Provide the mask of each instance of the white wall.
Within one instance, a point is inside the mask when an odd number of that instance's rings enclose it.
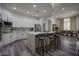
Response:
[[[76,30],[79,31],[79,14],[76,18]]]
[[[59,28],[60,24],[60,20],[52,17],[48,18],[51,20],[51,31],[52,29],[52,24],[56,24]]]
[[[50,19],[52,24],[57,24],[58,28],[59,26],[59,20],[55,18],[51,17]]]

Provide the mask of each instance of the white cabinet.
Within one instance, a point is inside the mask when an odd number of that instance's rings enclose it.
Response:
[[[1,40],[0,44],[0,48],[4,45],[3,42],[3,40]]]
[[[22,39],[22,32],[20,31],[18,31],[16,32],[17,40]]]
[[[22,35],[23,39],[27,38],[27,32],[25,31],[24,30]]]
[[[11,38],[11,42],[12,42],[16,41],[17,37],[16,36],[16,32],[11,33],[12,37]]]
[[[18,40],[27,38],[27,31],[16,31],[16,36],[17,38],[16,39]]]
[[[11,37],[13,36],[9,33],[5,33],[1,36],[3,36],[3,39],[2,37],[4,44],[5,45],[11,42]]]
[[[4,45],[14,42],[14,41],[27,38],[27,31],[13,31],[15,32],[7,33],[3,33],[2,35],[2,39],[3,45]],[[0,42],[0,44],[1,44],[1,43]]]
[[[5,45],[15,41],[16,39],[16,33],[12,32],[13,33],[4,33],[2,36],[4,46]]]

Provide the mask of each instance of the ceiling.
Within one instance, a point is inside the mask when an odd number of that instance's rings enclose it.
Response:
[[[1,5],[3,6],[3,7],[14,13],[25,15],[35,17],[50,17],[51,16],[57,18],[68,17],[73,16],[79,14],[79,4],[77,3],[50,3],[52,4],[48,3],[5,3]]]

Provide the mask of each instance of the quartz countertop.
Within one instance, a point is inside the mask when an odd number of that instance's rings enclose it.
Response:
[[[28,32],[28,34],[38,35],[39,34],[51,33],[56,33],[52,31],[50,32],[35,32],[31,31],[33,32]]]

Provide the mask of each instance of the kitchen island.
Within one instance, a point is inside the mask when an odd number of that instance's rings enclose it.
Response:
[[[36,52],[37,44],[37,39],[38,41],[37,36],[38,35],[39,37],[42,33],[43,35],[47,34],[51,34],[56,32],[28,32],[27,39],[27,46],[34,54]]]

